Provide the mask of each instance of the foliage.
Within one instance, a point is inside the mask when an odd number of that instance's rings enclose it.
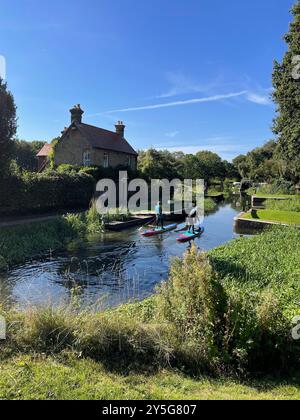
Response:
[[[99,214],[97,219],[91,216],[92,210],[85,213],[79,214],[69,214],[64,217],[58,217],[52,220],[44,222],[33,222],[35,223],[0,228],[0,270],[16,264],[63,247],[70,241],[74,239],[81,239],[85,238],[87,234],[99,233],[103,231],[103,224]]]
[[[294,195],[295,193],[295,187],[293,183],[289,181],[287,181],[283,179],[279,179],[267,185],[257,188],[254,193],[260,195],[278,195],[276,196]]]
[[[21,170],[24,170],[33,172],[37,172],[37,160],[36,155],[46,143],[42,141],[35,141],[29,142],[22,140],[17,140],[13,143],[12,154],[12,159],[14,159]]]
[[[212,198],[205,198],[204,203],[204,208],[206,213],[212,212],[217,209],[218,205],[217,204]]]
[[[11,158],[12,160],[13,141],[16,134],[17,128],[16,107],[14,101],[13,95],[9,92],[7,88],[7,84],[0,78],[0,179],[4,177],[7,173],[7,171]]]
[[[0,214],[20,214],[44,212],[51,210],[81,208],[88,207],[94,192],[94,179],[88,175],[84,174],[49,172],[39,174],[37,173],[24,172],[21,176],[17,175],[12,175],[0,184]]]
[[[3,312],[8,322],[8,335],[2,355],[41,353],[63,355],[67,351],[80,357],[89,358],[104,364],[106,368],[119,369],[123,372],[147,371],[168,366],[196,375],[204,372],[221,373],[229,372],[252,373],[293,370],[299,368],[299,346],[291,337],[291,318],[299,312],[296,303],[300,291],[298,278],[299,272],[299,247],[300,231],[292,229],[276,229],[253,238],[242,238],[210,252],[209,257],[193,247],[182,259],[175,259],[172,263],[169,280],[158,288],[157,294],[144,302],[125,306],[100,313],[93,313],[88,310],[81,312],[71,303],[68,307],[37,309],[29,309],[21,313],[11,310]]]
[[[233,166],[237,169],[239,173],[242,178],[251,179],[257,182],[269,182],[275,179],[280,177],[282,174],[282,164],[280,160],[277,155],[277,145],[275,141],[270,141],[263,146],[255,149],[251,151],[246,155],[240,155],[233,160]]]
[[[265,207],[269,210],[287,211],[292,212],[300,212],[300,197],[296,198],[295,196],[295,198],[282,200],[267,200],[264,204]]]
[[[294,61],[295,57],[299,57],[300,45],[300,3],[298,0],[293,8],[292,12],[295,20],[291,23],[289,31],[285,36],[285,40],[288,46],[288,50],[285,55],[281,63],[275,60],[273,78],[274,92],[273,96],[277,106],[277,116],[274,125],[274,132],[278,137],[280,153],[288,163],[288,166],[292,173],[293,179],[295,182],[299,181],[300,165],[300,96],[300,84],[298,78],[293,76],[295,72],[298,73],[296,65]]]
[[[188,154],[186,155],[181,152],[172,153],[166,150],[160,151],[153,149],[139,152],[138,167],[141,176],[147,180],[156,179],[169,179],[169,180],[177,178],[182,179],[204,179],[208,184],[214,179],[219,179],[223,180],[227,177],[239,177],[239,175],[234,167],[231,163],[224,161],[215,153],[208,151],[203,151],[199,152],[195,155]]]

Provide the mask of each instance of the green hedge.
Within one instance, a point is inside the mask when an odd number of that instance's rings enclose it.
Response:
[[[94,179],[90,175],[82,173],[66,173],[50,172],[39,174],[27,172],[20,176],[13,175],[0,181],[0,214],[5,215],[9,215],[37,213],[60,209],[83,208],[88,206],[93,196],[95,185]]]

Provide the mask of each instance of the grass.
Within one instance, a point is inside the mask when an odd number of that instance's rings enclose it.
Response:
[[[251,238],[240,238],[210,252],[208,256],[194,247],[181,259],[177,258],[172,262],[169,280],[161,285],[154,296],[142,302],[123,306],[100,313],[78,311],[75,300],[69,307],[55,308],[32,308],[22,312],[3,308],[0,312],[7,320],[7,339],[2,345],[0,360],[0,398],[14,398],[129,399],[299,399],[300,378],[294,373],[299,371],[299,343],[291,338],[292,318],[300,312],[297,302],[300,295],[300,230],[291,228],[276,228]],[[275,372],[286,380],[263,379],[244,382],[241,378],[253,378],[258,374],[262,377]]]
[[[300,285],[299,281],[300,271],[300,230],[292,228],[278,228],[270,229],[259,235],[249,238],[241,238],[234,240],[227,244],[210,251],[209,255],[215,269],[220,274],[228,288],[238,288],[241,292],[246,294],[250,293],[257,300],[264,292],[273,291],[285,314],[289,317],[293,317],[295,314],[300,313],[298,304],[300,293]]]
[[[264,204],[265,208],[269,210],[289,211],[294,212],[300,212],[300,197],[296,198],[295,198],[283,200],[266,200]]]
[[[100,233],[102,230],[102,222],[99,215],[95,213],[93,209],[83,214],[70,214],[64,217],[58,217],[50,221],[36,222],[22,225],[2,227],[0,229],[0,270],[25,261],[32,258],[41,256],[46,252],[57,250],[63,247],[72,240],[82,238],[91,233]]]
[[[244,213],[242,217],[246,219],[261,220],[261,221],[282,223],[292,225],[300,226],[300,213],[291,211],[271,210],[266,209],[264,210],[254,210],[250,213]]]
[[[125,375],[109,372],[100,364],[89,360],[79,360],[73,357],[64,357],[59,360],[49,357],[22,357],[18,356],[8,361],[0,362],[1,375],[0,380],[0,399],[25,400],[138,400],[278,400],[300,400],[300,381],[296,378],[286,382],[270,380],[246,382],[242,383],[236,380],[224,379],[215,380],[210,378],[193,379],[178,372],[163,370],[151,375],[137,374]]]

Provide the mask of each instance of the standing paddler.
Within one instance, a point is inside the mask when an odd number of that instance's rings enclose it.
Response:
[[[162,209],[162,205],[160,201],[159,201],[155,207],[156,221],[156,226],[158,227],[160,225],[162,230],[164,230],[164,217]]]

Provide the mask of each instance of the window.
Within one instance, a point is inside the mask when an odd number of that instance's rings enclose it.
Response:
[[[106,168],[110,167],[109,166],[109,157],[108,153],[104,153],[103,163],[103,167]]]
[[[83,165],[86,167],[91,166],[91,152],[89,151],[85,151],[83,154]]]
[[[132,163],[132,159],[131,155],[129,155],[127,161],[127,166],[130,167],[131,167]]]

